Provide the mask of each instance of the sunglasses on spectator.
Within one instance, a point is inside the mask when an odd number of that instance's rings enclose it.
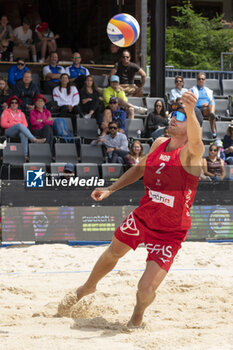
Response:
[[[18,104],[18,101],[11,101],[10,104]]]
[[[158,104],[157,103],[156,107],[162,107],[162,105]]]
[[[130,56],[122,56],[123,60],[125,58],[130,58]]]
[[[24,66],[25,64],[26,63],[18,62],[17,65],[20,66]]]
[[[111,129],[116,130],[117,128],[118,127],[114,127],[110,126],[109,129]]]
[[[109,104],[117,104],[117,102],[115,101],[110,101]]]
[[[2,45],[2,48],[8,48],[8,45]]]
[[[180,83],[184,81],[181,80],[176,80],[176,83]]]
[[[210,149],[211,152],[217,152],[217,149]]]
[[[171,116],[172,118],[175,117],[177,121],[184,122],[186,118],[186,115],[184,113],[177,111],[173,111],[175,112],[172,112]]]
[[[80,56],[74,56],[73,59],[80,58],[82,57]]]
[[[205,78],[198,78],[198,80],[203,80],[204,82]]]

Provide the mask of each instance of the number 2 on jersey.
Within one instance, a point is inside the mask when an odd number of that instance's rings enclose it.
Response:
[[[161,164],[160,162],[160,167],[157,169],[155,173],[157,174],[161,174],[162,169],[163,169],[166,164],[163,162]]]

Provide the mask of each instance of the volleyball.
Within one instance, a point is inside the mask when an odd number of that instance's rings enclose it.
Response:
[[[128,47],[134,44],[138,38],[140,34],[140,27],[137,21],[134,17],[130,15],[125,13],[121,13],[116,15],[109,20],[107,27],[107,34],[111,42],[117,46],[122,47]]]

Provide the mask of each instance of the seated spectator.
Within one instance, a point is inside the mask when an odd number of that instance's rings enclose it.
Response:
[[[128,104],[128,99],[125,94],[125,93],[120,86],[120,80],[119,76],[113,74],[110,78],[110,86],[109,86],[103,90],[103,95],[104,103],[105,107],[107,107],[110,99],[112,97],[117,97],[118,99],[119,105],[126,110],[127,116],[130,120],[134,118],[134,111],[135,111],[141,114],[145,114],[147,111],[147,109],[142,107],[135,106],[129,103]]]
[[[111,43],[107,52],[103,54],[96,58],[96,63],[101,63],[107,65],[113,65],[120,60],[121,56],[121,53],[122,49],[114,44],[112,43]]]
[[[35,108],[30,111],[30,121],[32,133],[37,137],[41,138],[45,138],[46,140],[45,142],[49,144],[52,152],[53,150],[53,120],[50,111],[45,108],[46,99],[45,98],[42,94],[38,94],[33,100],[33,102],[35,106]]]
[[[79,92],[83,87],[86,76],[90,75],[89,70],[83,66],[81,64],[81,56],[79,52],[74,52],[73,55],[72,60],[73,58],[73,63],[72,65],[67,67],[66,69],[66,73],[70,76],[70,80],[77,88]]]
[[[5,110],[8,106],[7,102],[11,94],[11,92],[9,88],[7,83],[4,78],[0,77],[0,115],[4,109]]]
[[[131,53],[127,50],[123,50],[122,54],[121,59],[118,63],[116,63],[110,74],[110,76],[114,75],[118,75],[120,78],[120,85],[123,90],[127,95],[132,96],[139,96],[139,97],[143,96],[143,92],[142,89],[145,83],[146,79],[146,74],[143,69],[138,66],[137,64],[133,63],[130,61],[131,57]],[[140,86],[137,86],[134,82],[135,74],[137,74],[141,76],[141,82]]]
[[[127,138],[124,134],[117,132],[118,126],[116,122],[110,122],[108,126],[109,130],[109,134],[102,136],[98,139],[94,141],[91,142],[94,144],[102,144],[106,146],[107,156],[109,162],[112,163],[124,163],[124,158],[128,153],[129,151],[128,146],[128,142]]]
[[[15,45],[26,47],[28,50],[30,54],[31,52],[33,62],[37,62],[37,58],[35,45],[33,44],[32,35],[32,31],[30,28],[30,20],[26,17],[24,17],[22,26],[20,26],[14,29],[13,33],[14,35],[14,41]]]
[[[155,101],[154,106],[154,111],[149,114],[146,121],[145,136],[146,137],[151,137],[156,138],[160,136],[162,136],[165,127],[168,126],[168,118],[166,114],[165,108],[162,100],[159,99]]]
[[[184,81],[182,76],[177,75],[175,78],[175,88],[171,90],[170,95],[170,101],[169,99],[170,104],[177,102],[177,98],[179,98],[189,89],[184,88]]]
[[[111,97],[109,101],[109,103],[108,107],[104,111],[103,117],[101,125],[102,132],[102,136],[106,135],[109,131],[108,126],[111,121],[113,121],[117,123],[118,127],[117,132],[124,133],[126,133],[125,125],[126,117],[126,112],[119,107],[118,99],[115,97]]]
[[[56,38],[57,40],[60,36],[58,34],[54,35],[55,34],[51,31],[47,22],[41,22],[43,23],[37,25],[35,29],[35,41],[37,50],[40,50],[41,56],[39,62],[44,62],[45,60],[47,50],[48,48],[49,53],[56,51],[57,49]]]
[[[4,39],[2,39],[0,43],[0,53],[1,57],[0,61],[1,61],[5,62],[10,61],[11,57],[11,55],[9,49],[9,44],[8,40]]]
[[[90,75],[85,77],[84,85],[83,87],[80,91],[80,103],[79,107],[81,112],[84,116],[84,118],[95,118],[98,124],[99,124],[100,118],[100,114],[103,107],[101,107],[102,102],[102,98],[99,93],[98,88],[92,76]]]
[[[28,124],[25,116],[23,112],[18,108],[22,101],[15,95],[8,99],[7,104],[8,102],[8,108],[4,110],[1,116],[1,126],[5,131],[5,137],[19,137],[23,146],[24,151],[26,158],[28,154],[28,140],[34,143],[43,143],[47,140],[45,138],[41,139],[37,139],[30,131],[28,128]]]
[[[2,15],[1,19],[0,20],[0,42],[3,38],[4,39],[8,40],[9,44],[9,51],[12,51],[13,45],[14,36],[13,35],[13,30],[10,24],[8,24],[8,19],[6,15]]]
[[[233,165],[233,121],[231,121],[229,125],[223,140],[223,146],[225,151],[226,159],[226,163],[230,165]]]
[[[69,180],[71,177],[75,177],[75,169],[73,164],[71,163],[66,163],[64,167],[63,173],[61,177],[60,175],[60,179],[65,179],[69,181]]]
[[[14,89],[16,82],[22,79],[25,71],[28,71],[29,69],[25,64],[25,60],[22,58],[18,58],[17,60],[17,64],[10,67],[8,71],[8,83],[10,87],[10,88]]]
[[[64,115],[65,114],[78,114],[79,112],[79,107],[78,107],[80,100],[79,93],[76,87],[71,85],[68,74],[64,73],[62,73],[60,78],[60,82],[58,86],[53,89],[53,97],[54,101],[58,104],[60,114]]]
[[[49,59],[49,64],[44,67],[43,70],[43,75],[46,81],[45,80],[44,85],[43,87],[46,94],[52,94],[54,88],[59,84],[61,75],[65,73],[65,69],[57,64],[58,62],[58,55],[57,53],[53,51],[54,52],[50,52]]]
[[[197,75],[197,85],[193,87],[192,86],[191,92],[193,92],[197,99],[196,107],[202,112],[204,119],[208,119],[210,121],[210,125],[212,133],[212,137],[216,139],[216,125],[215,106],[215,102],[214,98],[213,91],[207,87],[205,86],[206,74],[202,72]]]
[[[143,147],[140,141],[136,140],[135,142],[134,140],[130,147],[129,154],[125,156],[124,160],[125,160],[126,165],[129,167],[133,166],[139,163],[140,161],[144,156],[144,152]]]
[[[19,97],[22,101],[21,105],[21,109],[28,117],[29,115],[31,110],[34,109],[34,105],[33,100],[39,93],[39,89],[36,84],[35,85],[32,81],[32,76],[31,72],[29,70],[25,71],[23,75],[23,79],[18,81],[15,85],[14,90],[15,95]]]
[[[225,171],[224,160],[217,156],[218,152],[218,148],[215,144],[211,144],[209,148],[209,156],[205,158],[203,158],[202,163],[203,171],[204,175],[209,177],[212,181],[215,181],[224,180],[224,179],[226,175]]]

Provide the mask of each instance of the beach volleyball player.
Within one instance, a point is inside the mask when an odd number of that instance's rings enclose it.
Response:
[[[131,168],[109,187],[105,188],[96,188],[91,195],[97,202],[106,198],[114,192],[126,186],[135,182],[142,177],[145,187],[145,193],[140,202],[140,206],[133,211],[115,231],[111,244],[99,258],[86,282],[77,289],[77,299],[80,300],[83,296],[95,292],[98,281],[114,268],[118,260],[126,254],[131,248],[135,250],[139,243],[144,243],[148,253],[146,268],[138,284],[135,307],[128,326],[141,326],[144,312],[154,299],[156,290],[167,274],[175,256],[181,247],[181,243],[185,240],[187,232],[191,225],[190,208],[195,196],[201,169],[201,161],[204,150],[202,139],[202,131],[194,110],[197,99],[189,90],[182,97],[183,107],[179,106],[172,116],[169,127],[169,139],[163,137],[156,139],[151,148],[150,153],[141,160],[139,164]]]

